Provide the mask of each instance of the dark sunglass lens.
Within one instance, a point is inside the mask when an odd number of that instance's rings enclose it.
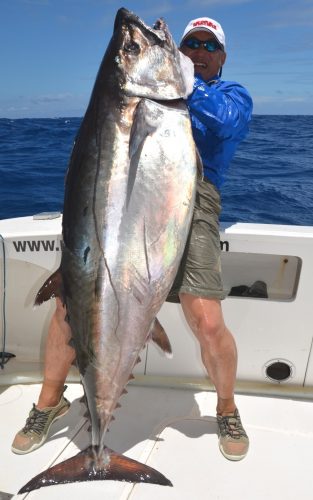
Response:
[[[204,44],[205,48],[210,52],[212,52],[218,49],[219,47],[217,43],[213,40],[211,41],[206,41]]]
[[[195,49],[199,48],[200,44],[200,42],[196,39],[192,39],[194,38],[185,40],[184,44],[189,48],[191,49]]]
[[[191,38],[184,41],[183,44],[187,47],[191,49],[197,49],[201,46],[205,48],[208,52],[213,52],[220,48],[219,44],[217,42],[213,40],[201,41],[195,38]]]

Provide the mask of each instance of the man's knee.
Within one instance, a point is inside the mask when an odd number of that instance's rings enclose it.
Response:
[[[222,317],[218,316],[212,316],[203,316],[198,319],[198,336],[200,343],[212,344],[219,340],[226,330],[226,328]]]
[[[180,298],[184,313],[190,327],[198,338],[200,342],[212,342],[221,335],[222,335],[225,330],[225,326],[220,301],[217,299],[211,299],[200,297],[196,297],[186,294],[181,294]]]
[[[51,319],[49,327],[48,336],[48,341],[49,345],[52,343],[59,343],[63,345],[68,343],[71,337],[71,330],[69,324],[66,320],[66,309],[60,299],[56,297],[56,307]]]

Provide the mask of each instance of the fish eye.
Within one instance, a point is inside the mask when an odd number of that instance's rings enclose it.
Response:
[[[140,51],[140,47],[136,42],[132,41],[130,42],[125,44],[123,48],[125,52],[129,52],[134,54],[138,54]]]

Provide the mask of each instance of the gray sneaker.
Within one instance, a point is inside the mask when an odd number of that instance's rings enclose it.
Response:
[[[224,456],[226,458],[233,461],[239,461],[245,457],[249,448],[249,439],[242,425],[238,409],[236,409],[234,413],[230,415],[224,416],[217,415],[217,421],[219,429],[219,447],[221,452]]]
[[[37,409],[34,403],[30,412],[25,425],[16,435],[12,444],[11,449],[15,454],[26,454],[35,450],[44,444],[48,436],[49,430],[52,424],[67,413],[70,407],[70,402],[62,395],[60,401],[56,407],[48,407],[41,410]]]

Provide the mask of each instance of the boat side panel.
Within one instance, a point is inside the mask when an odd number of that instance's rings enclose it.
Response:
[[[242,285],[249,287],[257,280],[266,282],[269,298],[243,297],[229,297],[222,303],[227,324],[235,336],[239,353],[238,380],[272,383],[267,372],[268,364],[283,360],[290,368],[290,376],[280,383],[301,386],[305,384],[313,386],[313,363],[311,355],[311,348],[313,333],[310,320],[311,315],[312,277],[313,228],[290,228],[283,230],[281,226],[245,224],[230,226],[221,233],[223,277],[226,290]],[[42,363],[46,335],[54,307],[53,302],[34,309],[33,302],[36,292],[44,281],[59,265],[60,257],[61,219],[37,221],[40,228],[36,228],[36,221],[30,221],[27,235],[20,220],[15,225],[12,219],[10,225],[0,220],[0,232],[4,238],[6,259],[1,258],[1,323],[6,333],[5,349],[16,354],[15,366],[31,363]],[[172,360],[165,359],[152,345],[143,355],[143,363],[136,368],[137,373],[149,376],[194,377],[205,379],[206,375],[201,363],[199,348],[185,321],[180,306],[165,303],[158,317],[166,330],[172,344],[174,356]],[[4,278],[6,282],[6,293],[4,297]],[[3,312],[5,311],[5,326]]]

